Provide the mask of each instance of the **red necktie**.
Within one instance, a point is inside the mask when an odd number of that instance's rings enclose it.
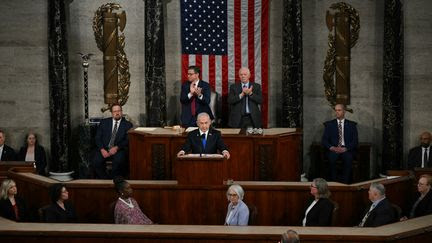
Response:
[[[194,95],[191,99],[191,112],[192,116],[195,116],[196,114],[196,99]]]

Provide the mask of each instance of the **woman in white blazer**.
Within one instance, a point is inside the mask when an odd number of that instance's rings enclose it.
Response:
[[[249,218],[249,210],[247,205],[242,201],[244,196],[244,191],[240,185],[235,184],[230,186],[226,193],[229,203],[226,217],[225,221],[225,225],[234,226],[247,226]]]

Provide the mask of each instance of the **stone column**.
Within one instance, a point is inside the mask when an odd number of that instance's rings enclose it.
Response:
[[[48,39],[49,57],[49,85],[50,121],[51,153],[51,171],[64,172],[68,170],[70,135],[69,89],[68,86],[68,61],[66,25],[66,14],[64,0],[49,0],[48,9],[48,29],[49,35]]]
[[[146,123],[147,126],[162,126],[166,125],[166,91],[165,68],[164,28],[164,18],[163,1],[161,0],[149,0],[145,2],[145,84],[146,106],[146,110],[147,114]]]
[[[303,120],[303,90],[302,67],[302,6],[300,0],[284,0],[283,25],[282,67],[282,116],[281,123],[277,126],[286,127],[294,127],[303,128]]]
[[[384,46],[383,69],[383,130],[382,173],[389,169],[399,169],[403,160],[403,111],[404,83],[403,60],[404,56],[403,31],[403,19],[402,4],[400,0],[385,0],[384,15]]]

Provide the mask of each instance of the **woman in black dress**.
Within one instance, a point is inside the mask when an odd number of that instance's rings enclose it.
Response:
[[[50,189],[52,204],[44,210],[44,214],[45,222],[56,223],[73,223],[77,221],[75,210],[72,204],[68,202],[69,194],[64,184],[58,183],[53,185]]]

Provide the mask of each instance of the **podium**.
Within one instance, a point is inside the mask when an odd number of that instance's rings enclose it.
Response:
[[[227,160],[221,155],[217,154],[191,154],[183,156],[175,158],[173,171],[174,177],[177,181],[179,185],[222,185],[224,180],[227,180],[226,165]]]
[[[226,171],[228,177],[238,181],[299,181],[302,164],[302,149],[301,130],[290,128],[273,128],[264,130],[262,135],[247,135],[238,132],[234,133],[229,129],[218,129],[222,132],[222,137],[229,150],[231,156],[229,161],[222,164],[228,164]],[[141,128],[132,129],[128,132],[129,136],[129,149],[130,179],[135,180],[170,180],[174,179],[174,165],[177,155],[186,139],[187,134],[178,132],[170,129],[145,127]],[[211,172],[207,171],[209,177]]]

